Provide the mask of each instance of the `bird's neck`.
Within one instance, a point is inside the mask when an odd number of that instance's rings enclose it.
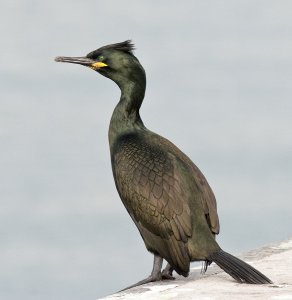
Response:
[[[121,97],[119,102],[115,108],[111,118],[109,130],[109,140],[111,151],[115,141],[118,137],[124,133],[135,130],[144,130],[145,128],[139,114],[139,110],[144,98],[145,92],[145,88],[146,84],[133,82],[129,82],[124,85],[119,85],[121,92]]]

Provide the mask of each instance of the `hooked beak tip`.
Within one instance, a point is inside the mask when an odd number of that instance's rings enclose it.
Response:
[[[59,56],[55,57],[54,61],[55,60],[57,62],[62,62],[62,57]]]

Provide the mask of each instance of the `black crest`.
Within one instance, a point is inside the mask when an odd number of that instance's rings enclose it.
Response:
[[[112,44],[107,45],[100,48],[91,52],[88,54],[87,55],[88,58],[94,58],[100,55],[103,50],[116,50],[120,51],[133,55],[133,50],[135,50],[135,47],[131,40],[126,40],[126,41],[118,43]]]
[[[118,43],[107,45],[100,48],[98,50],[110,49],[117,50],[129,53],[129,54],[133,54],[133,50],[135,49],[134,44],[130,41],[132,40],[126,40],[126,41]]]

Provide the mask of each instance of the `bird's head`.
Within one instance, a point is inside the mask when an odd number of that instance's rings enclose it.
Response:
[[[145,72],[138,60],[133,54],[134,46],[129,39],[123,42],[104,46],[87,54],[86,56],[82,57],[65,57],[61,56],[55,58],[55,61],[60,62],[64,62],[78,64],[88,67],[96,71],[102,75],[109,78],[118,84],[121,89],[126,83],[133,82],[145,82],[146,80]]]

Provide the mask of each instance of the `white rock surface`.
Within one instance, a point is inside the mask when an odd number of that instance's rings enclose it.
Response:
[[[152,283],[115,294],[102,299],[109,300],[128,300],[133,299],[137,300],[180,299],[213,300],[242,299],[251,299],[292,300],[292,239],[278,244],[252,251],[243,257],[245,261],[251,264],[271,279],[275,283],[266,285],[241,284],[234,281],[231,277],[216,266],[210,267],[205,275],[201,275],[199,268],[194,268],[188,278],[179,277],[173,281],[165,281],[156,283]]]

